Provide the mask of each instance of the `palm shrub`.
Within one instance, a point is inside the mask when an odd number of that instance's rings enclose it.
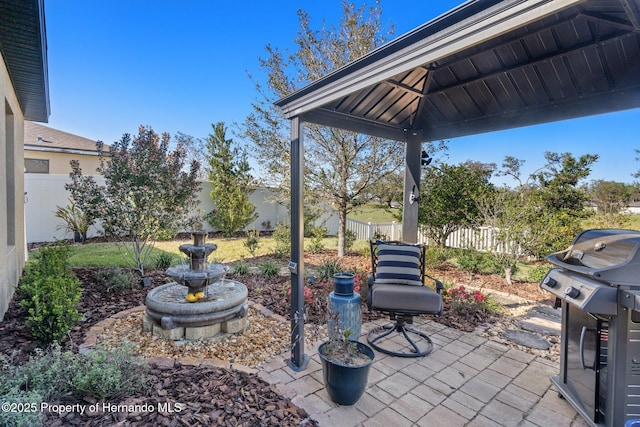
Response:
[[[82,316],[78,312],[77,307],[81,294],[80,282],[73,274],[68,264],[69,252],[69,247],[60,243],[42,247],[35,256],[35,262],[30,264],[21,281],[19,287],[22,298],[20,305],[28,310],[29,315],[26,324],[33,336],[43,345],[48,345],[55,341],[61,340]]]
[[[64,225],[59,225],[56,229],[63,229],[66,231],[74,233],[86,233],[91,224],[91,220],[89,218],[76,204],[73,200],[70,200],[70,205],[63,207],[57,206],[55,214],[56,217],[61,219],[64,221]]]

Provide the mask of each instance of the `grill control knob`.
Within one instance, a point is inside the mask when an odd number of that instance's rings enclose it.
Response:
[[[558,283],[557,282],[556,280],[549,276],[546,276],[541,284],[547,287],[552,288],[556,287]]]
[[[580,290],[571,286],[568,286],[565,291],[565,295],[571,298],[577,298],[580,294]]]

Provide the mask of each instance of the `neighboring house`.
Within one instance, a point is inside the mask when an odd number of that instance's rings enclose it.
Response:
[[[49,117],[48,65],[44,7],[43,0],[0,0],[0,215],[0,320],[2,320],[20,277],[26,258],[25,218],[24,213],[24,175],[23,158],[24,120],[47,122]]]
[[[63,174],[68,175],[71,170],[70,165],[70,160],[78,160],[85,175],[95,175],[99,164],[99,159],[96,145],[96,141],[66,132],[51,128],[35,122],[25,121],[24,128],[24,173],[53,174]]]

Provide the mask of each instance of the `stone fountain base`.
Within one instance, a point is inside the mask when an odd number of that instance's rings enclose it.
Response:
[[[188,292],[187,287],[174,282],[155,288],[146,295],[146,314],[143,320],[143,330],[163,338],[176,341],[206,339],[216,338],[224,334],[239,333],[247,329],[248,325],[247,315],[248,309],[247,297],[248,291],[245,285],[233,280],[222,279],[212,284],[208,285],[204,291],[206,299],[193,303],[184,300]]]

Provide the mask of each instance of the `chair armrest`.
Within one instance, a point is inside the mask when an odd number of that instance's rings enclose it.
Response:
[[[426,274],[423,276],[431,280],[435,283],[436,289],[436,293],[441,294],[442,290],[444,290],[444,286],[442,282]]]
[[[367,282],[369,287],[372,287],[375,279],[373,274],[369,272]]]
[[[374,275],[371,273],[369,273],[367,282],[368,286],[367,303],[368,311],[372,313],[372,294],[374,283]]]
[[[436,291],[438,294],[442,294],[441,293],[444,288],[443,283],[441,281],[437,280],[435,280],[436,286]]]

